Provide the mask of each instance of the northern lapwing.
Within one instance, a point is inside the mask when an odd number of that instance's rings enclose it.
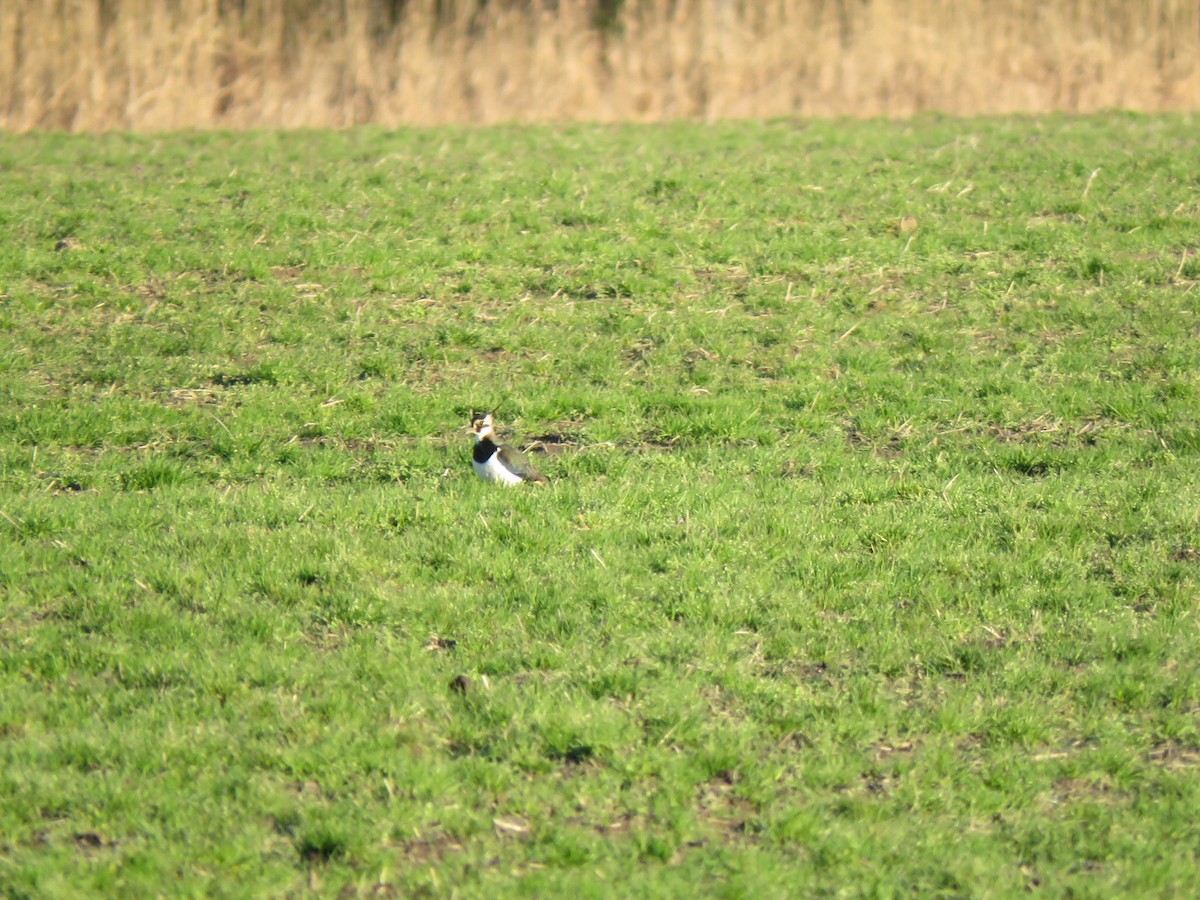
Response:
[[[475,440],[473,452],[472,465],[476,474],[486,481],[510,485],[515,485],[524,482],[547,483],[548,479],[531,465],[523,453],[496,443],[492,414],[487,414],[480,418],[474,418],[471,425]]]

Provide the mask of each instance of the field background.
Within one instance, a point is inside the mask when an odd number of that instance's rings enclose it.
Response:
[[[1200,226],[1199,133],[1191,116],[467,128],[0,138],[0,890],[7,897],[125,895],[553,896],[781,895],[1182,895],[1194,889],[1200,809],[1200,520]],[[517,444],[540,443],[548,489],[501,491],[470,474],[466,425],[471,409],[493,408]]]
[[[1200,104],[1200,6],[1188,0],[771,0],[315,0],[22,0],[0,4],[0,128],[12,131],[41,128],[70,130],[296,127],[584,120],[642,121],[790,116],[895,116],[932,110],[963,115],[1121,108],[1148,111],[1193,110]]]

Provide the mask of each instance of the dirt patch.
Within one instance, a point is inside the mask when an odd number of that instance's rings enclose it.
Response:
[[[76,832],[73,837],[76,848],[81,852],[86,853],[95,852],[116,846],[117,842],[109,839],[95,831]]]
[[[512,360],[516,355],[505,348],[494,346],[485,350],[478,351],[476,355],[479,361],[492,363]]]
[[[435,633],[431,635],[424,649],[429,652],[437,652],[450,651],[455,649],[458,643],[456,639],[444,637]]]
[[[591,761],[595,755],[595,749],[593,745],[581,743],[575,743],[565,748],[559,749],[550,749],[545,752],[546,757],[551,760],[557,761],[574,766],[582,765]]]
[[[783,680],[795,682],[802,682],[812,686],[827,688],[834,685],[834,673],[830,672],[829,666],[825,662],[809,663],[801,663],[793,661],[777,661],[764,663],[755,674],[759,677],[775,680]]]
[[[342,438],[329,435],[315,435],[313,436],[297,436],[284,445],[294,444],[306,448],[317,448],[332,449],[352,453],[396,452],[399,448],[400,442],[371,439]]]
[[[1115,802],[1119,795],[1107,778],[1078,778],[1069,777],[1056,780],[1049,799],[1051,803],[1058,805],[1086,801]]]
[[[815,472],[815,467],[811,463],[805,464],[800,464],[795,459],[788,457],[781,465],[779,469],[780,477],[787,478],[810,478]]]
[[[214,388],[187,388],[183,389],[173,389],[169,391],[167,397],[162,400],[167,405],[177,405],[200,404],[211,402],[220,397],[222,392]]]
[[[652,452],[673,451],[678,448],[679,439],[675,436],[668,436],[655,429],[649,429],[639,433],[638,438],[628,445],[630,450],[634,452]]]
[[[894,786],[896,781],[895,777],[889,774],[875,773],[864,773],[860,778],[860,782],[858,786],[858,792],[867,796],[880,797],[889,795]]]
[[[698,820],[720,840],[743,840],[746,836],[755,834],[759,831],[758,812],[753,803],[736,793],[736,785],[742,780],[734,770],[722,770],[697,786],[696,799],[696,811]]]
[[[647,356],[651,354],[658,346],[657,342],[652,338],[647,337],[637,340],[621,354],[622,359],[635,365],[644,362]]]
[[[875,744],[872,749],[872,756],[877,761],[883,761],[889,759],[912,754],[916,745],[910,740],[902,741],[881,741]]]
[[[1177,742],[1171,741],[1160,744],[1146,754],[1147,761],[1163,768],[1174,770],[1195,769],[1200,767],[1200,750],[1182,745]]]
[[[270,270],[273,276],[281,282],[295,282],[312,277],[316,274],[331,276],[363,278],[366,274],[364,269],[359,266],[336,266],[318,269],[310,273],[307,264],[284,266],[273,266]],[[315,284],[311,287],[321,287]]]
[[[548,455],[554,455],[580,445],[580,439],[578,435],[564,432],[547,432],[547,433],[533,437],[526,448],[527,452]]]
[[[463,845],[449,836],[442,833],[430,833],[409,839],[388,842],[388,846],[398,851],[399,856],[407,862],[416,864],[437,862],[449,855],[463,850]]]
[[[986,745],[987,741],[986,736],[980,733],[972,733],[965,736],[956,742],[955,747],[959,752],[972,754],[980,751]]]
[[[1012,425],[1004,425],[990,424],[984,427],[984,432],[1003,443],[1022,443],[1027,441],[1031,436],[1058,432],[1062,431],[1062,422],[1046,417],[1042,417],[1029,422]]]
[[[1025,422],[1011,423],[967,423],[938,432],[939,436],[957,434],[988,437],[1003,445],[1023,445],[1036,442],[1040,445],[1061,448],[1095,443],[1099,435],[1115,430],[1126,430],[1131,426],[1099,416],[1088,417],[1076,423],[1067,423],[1049,416],[1042,416]]]
[[[846,439],[851,447],[856,450],[869,451],[880,458],[893,459],[901,455],[903,448],[903,440],[912,434],[911,429],[905,424],[887,434],[869,435],[861,430],[855,423],[849,422],[844,424]]]
[[[369,897],[401,897],[400,889],[395,885],[383,882],[378,882],[367,888],[362,888],[352,883],[346,884],[339,892],[337,896],[342,900],[350,900],[350,898]]]

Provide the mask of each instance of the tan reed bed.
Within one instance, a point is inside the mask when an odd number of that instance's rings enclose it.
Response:
[[[425,124],[553,120],[636,120],[790,116],[902,116],[929,110],[958,114],[1134,109],[1148,111],[1196,109],[1200,104],[1200,5],[1182,0],[1047,0],[774,0],[628,0],[603,23],[598,0],[537,0],[479,3],[430,0],[384,3],[362,0],[18,0],[0,5],[0,128],[17,131],[42,128],[74,131]]]

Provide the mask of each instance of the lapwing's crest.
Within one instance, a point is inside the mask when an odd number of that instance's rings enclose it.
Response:
[[[516,485],[524,482],[545,483],[549,480],[533,467],[523,453],[499,444],[495,436],[492,415],[488,414],[472,420],[472,427],[475,442],[473,451],[472,465],[476,474],[486,481],[510,485]]]

